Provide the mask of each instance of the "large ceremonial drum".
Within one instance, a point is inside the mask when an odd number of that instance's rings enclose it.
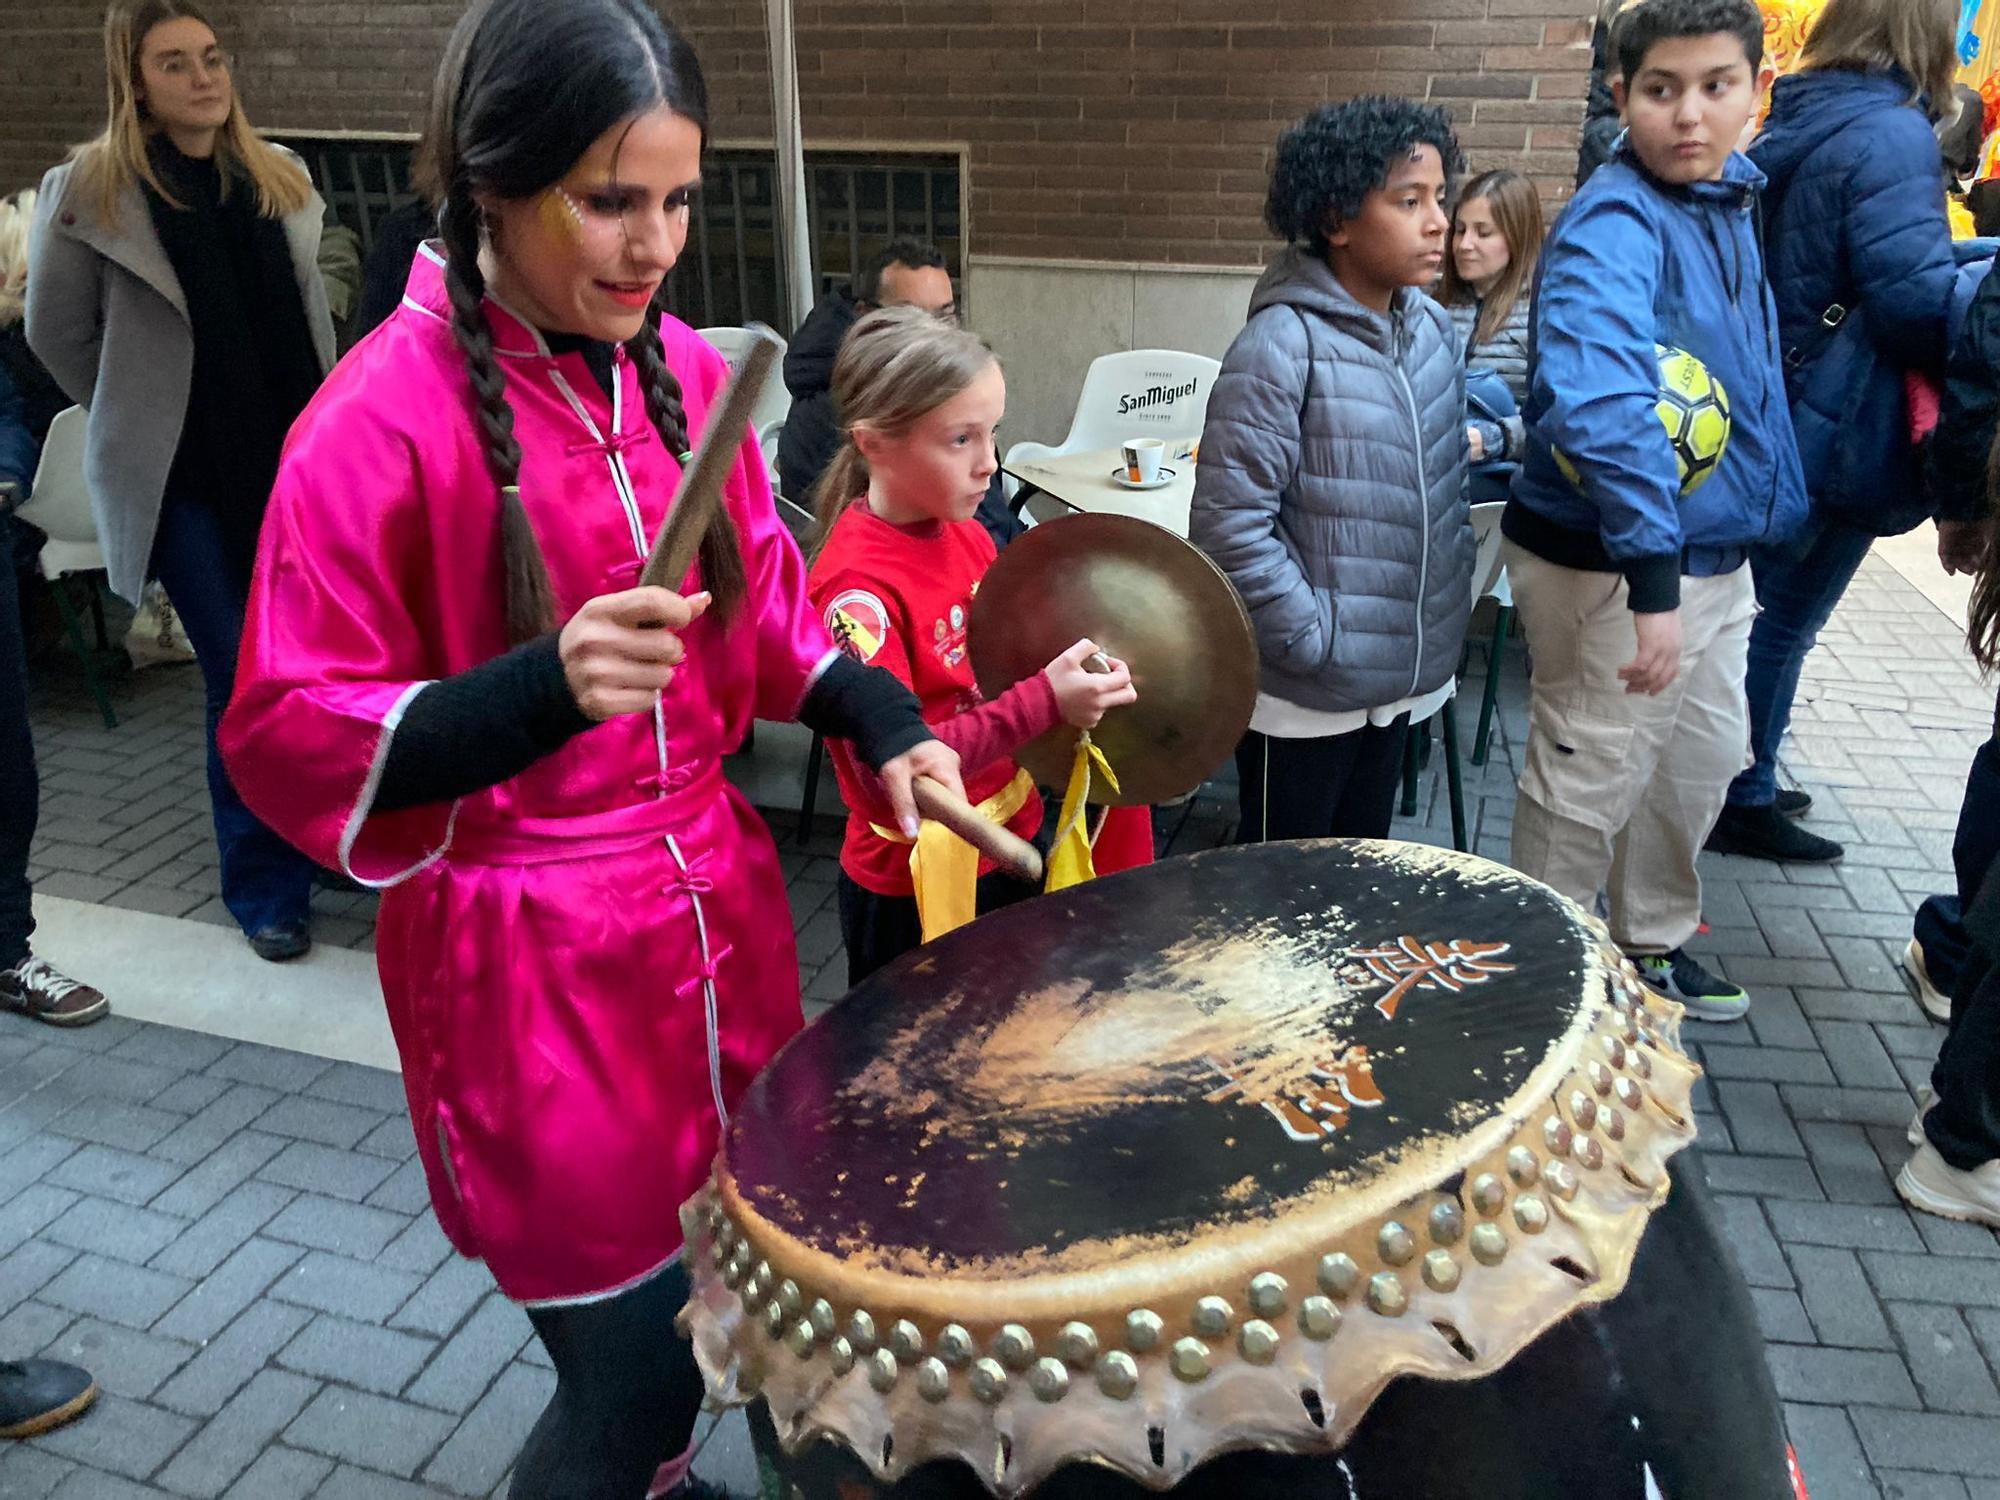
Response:
[[[1265,845],[1174,859],[991,914],[877,973],[784,1049],[736,1106],[710,1185],[685,1208],[693,1291],[685,1322],[715,1397],[758,1402],[752,1426],[784,1500],[967,1496],[1320,1495],[1449,1500],[1782,1500],[1790,1495],[1777,1412],[1745,1294],[1698,1187],[1669,1161],[1691,1141],[1694,1068],[1677,1047],[1678,1009],[1646,991],[1594,921],[1554,892],[1485,861],[1423,846],[1338,841]]]

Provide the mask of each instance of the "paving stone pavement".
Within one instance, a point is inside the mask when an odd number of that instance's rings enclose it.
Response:
[[[522,1314],[499,1297],[483,1269],[453,1258],[429,1213],[396,1078],[383,1072],[116,1019],[72,1034],[0,1017],[0,1352],[47,1352],[89,1364],[107,1393],[87,1420],[42,1439],[0,1447],[3,1500],[107,1500],[167,1496],[263,1500],[399,1500],[496,1495],[553,1378]],[[1814,1500],[2000,1500],[2000,1237],[1905,1211],[1891,1189],[1913,1100],[1942,1034],[1918,1011],[1897,961],[1917,901],[1950,881],[1950,843],[1967,763],[1991,725],[1993,692],[1965,661],[1954,626],[1885,563],[1869,560],[1810,661],[1786,769],[1818,799],[1811,826],[1850,845],[1838,869],[1793,869],[1708,857],[1706,959],[1754,989],[1748,1025],[1687,1028],[1709,1074],[1698,1094],[1703,1164],[1723,1204]],[[202,780],[199,692],[190,669],[147,671],[116,686],[121,729],[104,732],[77,684],[56,658],[39,663],[36,726],[44,770],[44,827],[34,855],[41,890],[107,904],[221,922]],[[829,831],[802,850],[783,844],[809,1012],[821,1010],[842,988]],[[1507,653],[1499,736],[1491,765],[1464,770],[1477,849],[1505,858],[1526,692],[1519,646]],[[1163,819],[1180,851],[1227,837],[1227,794],[1202,798]],[[368,900],[323,892],[320,938],[366,948],[373,938]],[[1409,837],[1448,840],[1440,755],[1433,755]],[[702,1470],[748,1484],[741,1424],[720,1425]],[[1474,647],[1462,731],[1469,750],[1484,648]]]

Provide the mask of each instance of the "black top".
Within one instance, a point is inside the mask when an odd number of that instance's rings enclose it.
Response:
[[[574,700],[559,654],[560,632],[550,632],[491,661],[428,686],[409,703],[390,750],[374,806],[384,811],[454,799],[506,781],[593,725]],[[800,712],[801,721],[822,734],[854,740],[864,761],[877,767],[930,736],[914,699],[892,674],[838,657],[809,692]],[[579,354],[608,398],[613,394],[616,371],[614,344],[580,335],[542,331],[552,354]]]
[[[615,400],[615,344],[581,335],[542,331],[542,337],[552,353],[558,356],[574,353],[580,355],[595,380],[608,399]],[[649,420],[643,409],[638,415],[642,419]]]
[[[25,426],[37,448],[45,442],[48,429],[56,415],[73,404],[27,345],[24,319],[0,328],[0,366],[4,368],[21,403]]]
[[[437,215],[425,202],[415,201],[396,209],[374,225],[373,246],[364,262],[362,291],[357,307],[349,321],[349,337],[358,342],[394,312],[405,294],[416,254],[425,240],[438,234]]]
[[[152,166],[179,209],[149,190],[146,195],[154,227],[183,292],[192,326],[194,357],[187,411],[166,491],[168,501],[204,505],[216,511],[239,578],[248,578],[284,438],[320,383],[321,373],[283,222],[258,214],[255,189],[241,174],[233,176],[225,196],[217,162],[186,157],[162,134],[149,148]]]
[[[389,811],[463,797],[512,778],[593,725],[577,706],[559,656],[559,632],[550,632],[486,663],[429,685],[410,701],[392,743],[374,806]],[[834,659],[806,697],[799,720],[822,735],[852,739],[864,761],[875,768],[933,735],[923,722],[916,699],[885,669],[864,667],[843,655]]]

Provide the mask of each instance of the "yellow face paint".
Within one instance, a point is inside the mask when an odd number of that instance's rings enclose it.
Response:
[[[539,200],[538,210],[544,229],[552,235],[573,245],[580,243],[584,236],[584,224],[581,213],[573,197],[558,184],[546,190]]]

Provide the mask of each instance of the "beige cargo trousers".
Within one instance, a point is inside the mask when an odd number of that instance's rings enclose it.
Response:
[[[1748,712],[1744,689],[1748,637],[1757,606],[1748,565],[1720,577],[1681,579],[1682,657],[1677,677],[1657,696],[1628,693],[1617,673],[1637,655],[1636,631],[1622,575],[1567,568],[1548,562],[1509,540],[1502,553],[1532,658],[1530,724],[1513,827],[1510,863],[1594,912],[1600,890],[1607,894],[1611,938],[1630,955],[1658,955],[1683,946],[1702,921],[1697,855],[1722,810],[1729,782],[1750,763]]]

